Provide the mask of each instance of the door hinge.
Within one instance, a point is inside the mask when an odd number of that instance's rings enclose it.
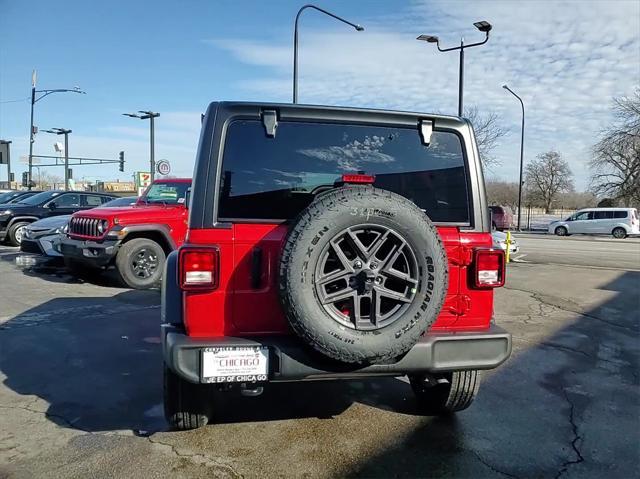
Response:
[[[266,134],[268,137],[273,138],[276,136],[276,132],[278,124],[277,116],[277,112],[274,110],[264,110],[262,113],[262,119]]]
[[[466,295],[455,295],[451,300],[447,306],[450,313],[451,313],[457,316],[463,316],[470,308],[470,297]]]

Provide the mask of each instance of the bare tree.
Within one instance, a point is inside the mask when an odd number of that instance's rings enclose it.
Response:
[[[500,139],[506,135],[508,131],[499,125],[499,116],[494,112],[481,113],[475,105],[465,110],[465,117],[470,121],[473,126],[477,144],[483,166],[489,169],[499,165],[499,161],[493,156],[493,151],[498,144]]]
[[[510,206],[514,211],[517,207],[518,199],[518,182],[508,182],[496,180],[486,180],[486,187],[487,197],[490,205]]]
[[[550,151],[538,155],[536,160],[532,161],[526,166],[525,171],[528,197],[532,200],[537,201],[544,207],[548,213],[551,209],[552,202],[557,199],[559,194],[571,191],[573,191],[573,184],[572,175],[568,163],[562,159],[559,153],[555,151]]]
[[[592,171],[591,182],[591,189],[600,196],[605,196],[629,206],[633,204],[640,204],[640,87],[632,96],[613,99],[613,109],[615,120],[613,124],[603,132],[600,139],[593,149],[593,156],[590,165]]]
[[[64,183],[64,179],[60,176],[43,169],[43,170],[39,172],[36,178],[37,182],[36,187],[43,190],[50,189],[54,189],[58,188],[63,187]]]

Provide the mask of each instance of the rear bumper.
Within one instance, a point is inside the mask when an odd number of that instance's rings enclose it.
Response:
[[[269,348],[269,381],[295,381],[323,379],[354,378],[368,376],[396,376],[408,374],[433,373],[461,370],[482,370],[493,369],[505,361],[511,355],[511,334],[494,324],[488,331],[465,333],[428,333],[403,357],[392,363],[361,366],[344,364],[330,360],[307,348],[293,336],[271,336],[246,338],[226,337],[206,339],[189,338],[184,332],[172,325],[164,324],[162,328],[163,358],[167,366],[184,379],[193,383],[202,382],[201,367],[202,348],[245,346],[265,346]]]
[[[103,267],[108,266],[116,255],[120,244],[119,240],[96,242],[87,240],[78,240],[64,236],[60,241],[55,244],[55,250],[63,256],[77,260],[96,267]]]

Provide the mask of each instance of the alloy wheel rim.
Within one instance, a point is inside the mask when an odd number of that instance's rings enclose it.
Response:
[[[158,255],[146,248],[141,248],[134,253],[131,262],[132,273],[139,278],[144,279],[148,279],[154,275],[158,268]]]
[[[324,311],[336,321],[342,325],[355,330],[375,330],[383,328],[397,321],[414,302],[419,285],[419,268],[417,258],[412,246],[393,229],[379,225],[358,225],[346,229],[334,236],[323,249],[315,269],[314,284],[317,298]]]

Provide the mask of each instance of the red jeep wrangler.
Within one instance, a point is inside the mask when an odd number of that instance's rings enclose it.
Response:
[[[96,208],[74,214],[69,223],[66,237],[62,238],[56,248],[64,257],[65,263],[70,270],[79,274],[86,273],[87,269],[97,271],[114,264],[123,283],[129,287],[137,289],[149,288],[158,284],[161,279],[166,256],[183,243],[187,229],[187,209],[185,203],[188,189],[191,185],[191,179],[157,179],[150,185],[134,206],[126,208]]]
[[[186,244],[168,255],[162,289],[162,327],[165,417],[175,429],[197,428],[214,419],[212,393],[237,386],[247,395],[257,395],[268,382],[407,375],[425,414],[448,413],[469,407],[479,386],[480,371],[497,367],[511,355],[511,335],[493,323],[493,289],[503,285],[505,277],[504,253],[491,247],[490,219],[480,162],[471,125],[461,118],[403,112],[281,104],[211,103],[204,117],[192,191]]]

